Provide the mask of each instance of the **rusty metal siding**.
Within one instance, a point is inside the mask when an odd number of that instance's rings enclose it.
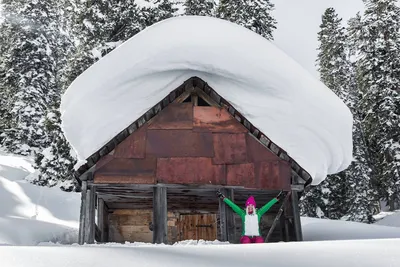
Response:
[[[271,161],[267,162],[259,162],[255,163],[256,177],[260,184],[260,188],[274,190],[279,190],[281,189],[290,190],[290,179],[288,183],[286,177],[282,177],[283,172],[281,172],[281,165],[280,161]]]
[[[154,183],[203,184],[243,186],[247,188],[278,189],[290,190],[290,183],[291,169],[288,163],[278,157],[247,133],[245,128],[224,109],[213,107],[193,107],[191,103],[172,104],[152,120],[133,133],[116,147],[113,155],[106,155],[97,163],[95,174],[95,182],[102,183],[139,183],[148,184]]]
[[[224,165],[213,165],[210,158],[159,158],[157,162],[157,181],[160,183],[185,184],[203,184],[226,185],[226,173]]]
[[[146,151],[147,155],[152,155],[156,157],[214,157],[212,133],[199,133],[188,130],[148,130],[147,135]]]
[[[123,141],[115,148],[114,157],[117,158],[144,158],[145,156],[146,134],[147,126],[143,126],[143,127],[134,132]]]
[[[248,153],[249,160],[250,162],[269,161],[276,161],[281,159],[265,147],[257,140],[252,136],[250,134],[246,134],[247,149]]]
[[[195,106],[193,113],[193,119],[194,131],[209,131],[214,132],[237,133],[246,133],[247,129],[242,125],[223,108],[203,106]]]
[[[143,177],[155,177],[156,167],[156,158],[147,158],[145,159],[114,159],[100,168],[96,171],[95,175],[101,176],[131,176],[136,177],[134,176]]]
[[[167,129],[165,130],[172,129],[193,129],[193,107],[191,103],[183,103],[179,104],[175,103],[171,103],[154,118],[149,124],[148,128],[151,129]]]
[[[227,168],[227,183],[228,185],[237,186],[244,186],[248,188],[258,188],[258,184],[256,180],[254,164],[252,163],[244,163],[246,164],[228,165]]]
[[[213,159],[213,164],[239,164],[248,162],[246,141],[245,134],[238,134],[218,133],[214,133],[213,136],[215,156]]]

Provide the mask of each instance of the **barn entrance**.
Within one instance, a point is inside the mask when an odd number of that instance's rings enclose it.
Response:
[[[178,237],[179,241],[186,240],[200,240],[213,241],[217,239],[217,223],[216,214],[187,214],[179,216],[178,225]]]

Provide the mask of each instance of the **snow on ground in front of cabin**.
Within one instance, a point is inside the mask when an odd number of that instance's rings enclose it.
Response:
[[[381,225],[373,224],[368,224],[338,220],[334,220],[314,218],[303,217],[301,218],[302,226],[303,238],[308,241],[333,240],[345,240],[368,239],[398,238],[400,238],[400,228]]]
[[[265,244],[229,245],[195,246],[140,246],[134,247],[78,246],[4,247],[0,247],[1,267],[47,267],[51,266],[64,267],[77,267],[86,266],[107,267],[112,266],[183,267],[194,266],[219,267],[223,266],[238,267],[250,266],[311,267],[362,267],[391,266],[396,267],[400,265],[400,254],[397,250],[400,246],[400,239],[388,239],[384,240],[362,240],[340,241],[310,242],[300,242]]]
[[[102,58],[75,79],[62,97],[61,109],[62,128],[67,139],[77,153],[80,162],[74,167],[79,168],[89,157],[167,96],[189,78],[196,76],[204,80],[220,95],[228,101],[257,128],[284,150],[306,170],[313,178],[313,184],[319,184],[328,174],[338,172],[346,168],[352,162],[352,114],[346,105],[328,88],[272,43],[250,30],[228,21],[210,17],[180,16],[161,21],[143,30]]]
[[[58,188],[50,188],[37,186],[28,182],[25,178],[34,173],[33,162],[31,158],[6,154],[0,150],[0,244],[19,245],[35,245],[41,242],[48,241],[67,243],[72,243],[77,241],[78,222],[79,216],[80,194],[63,192]]]
[[[400,227],[400,210],[396,210],[398,211],[390,212],[382,212],[382,214],[380,214],[381,219],[374,224],[376,225],[385,226]]]

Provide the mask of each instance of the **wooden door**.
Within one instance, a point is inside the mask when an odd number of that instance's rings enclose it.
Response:
[[[202,239],[204,240],[213,241],[217,239],[217,231],[216,218],[216,214],[196,214],[194,215],[180,215],[178,224],[179,234],[179,240],[198,240]]]

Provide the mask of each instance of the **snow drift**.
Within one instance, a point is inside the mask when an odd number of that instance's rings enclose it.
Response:
[[[65,243],[69,244],[77,241],[80,198],[80,194],[63,192],[57,187],[51,188],[36,186],[28,182],[25,178],[33,173],[32,161],[30,158],[6,154],[0,151],[0,244],[17,245],[35,245],[41,242],[49,241]]]
[[[269,41],[247,29],[227,21],[208,17],[185,16],[168,19],[147,28],[121,45],[89,68],[74,81],[62,97],[61,111],[62,115],[62,127],[66,137],[77,153],[80,164],[109,141],[114,136],[133,122],[186,80],[194,76],[200,77],[222,96],[226,99],[252,123],[286,151],[313,177],[313,184],[318,184],[329,174],[338,172],[346,168],[352,160],[352,115],[347,107],[335,94]]]

